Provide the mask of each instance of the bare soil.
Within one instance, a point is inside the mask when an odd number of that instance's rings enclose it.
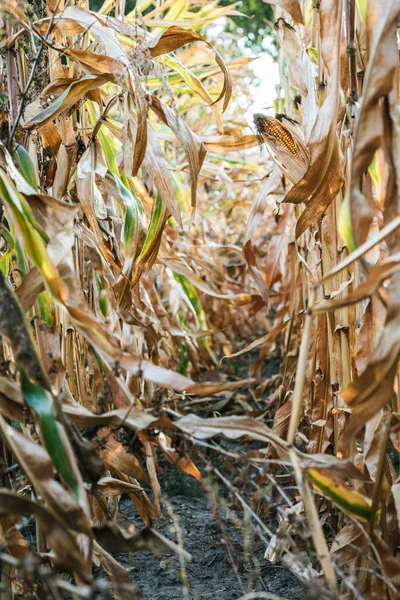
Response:
[[[130,570],[132,582],[137,586],[137,598],[152,600],[205,600],[211,598],[222,600],[234,600],[251,591],[261,591],[270,593],[286,600],[301,600],[305,597],[301,583],[292,572],[283,566],[272,564],[264,560],[265,543],[252,540],[245,541],[249,533],[237,526],[225,515],[218,513],[213,515],[213,508],[206,493],[200,484],[186,476],[176,478],[171,470],[172,481],[167,485],[169,510],[164,509],[157,529],[165,536],[177,544],[177,538],[174,521],[178,520],[184,549],[191,554],[192,560],[185,564],[187,585],[178,556],[166,555],[155,557],[150,552],[140,552],[130,556],[122,555],[115,557],[123,566]],[[122,497],[120,509],[126,520],[125,524],[134,523],[141,526],[129,497]],[[247,544],[247,552],[243,549]]]

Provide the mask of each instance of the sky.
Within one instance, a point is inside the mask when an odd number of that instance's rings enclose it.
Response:
[[[252,115],[256,112],[262,112],[266,114],[274,115],[274,111],[272,104],[276,96],[276,86],[279,82],[279,66],[267,52],[263,52],[257,59],[250,63],[249,67],[253,72],[256,78],[260,80],[259,85],[251,85],[253,102],[249,109],[245,114],[246,120],[252,124]]]

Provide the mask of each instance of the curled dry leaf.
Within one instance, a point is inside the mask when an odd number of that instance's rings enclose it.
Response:
[[[101,429],[98,433],[98,437],[101,448],[99,452],[101,458],[109,469],[118,475],[119,479],[125,479],[128,483],[132,483],[136,486],[128,492],[140,515],[144,523],[149,527],[152,522],[152,517],[155,513],[154,508],[146,493],[136,480],[137,479],[149,483],[149,477],[144,471],[138,459],[132,454],[106,429]]]
[[[239,151],[258,146],[259,142],[257,135],[251,134],[247,135],[235,136],[229,135],[207,136],[202,136],[201,140],[209,151],[215,152],[221,154],[231,151]]]
[[[101,494],[107,497],[125,494],[126,493],[138,492],[142,490],[141,486],[136,483],[132,483],[124,481],[111,477],[102,477],[97,483],[97,488]]]
[[[148,43],[150,54],[153,58],[166,54],[175,50],[190,42],[197,41],[201,41],[207,44],[210,48],[214,50],[215,58],[217,63],[224,75],[224,81],[223,88],[215,103],[223,100],[223,104],[222,111],[225,111],[229,103],[232,92],[232,84],[230,72],[221,56],[204,37],[194,31],[177,26],[171,26],[157,38]]]
[[[137,124],[133,155],[132,164],[129,170],[127,170],[133,177],[137,175],[139,169],[142,164],[146,153],[147,141],[147,130],[148,100],[138,73],[136,68],[132,68],[131,72],[134,85],[134,99],[136,107],[136,124]],[[131,97],[128,93],[125,106],[127,111],[129,112],[131,107],[130,106]],[[129,116],[126,121],[129,125]]]
[[[202,481],[201,474],[196,466],[186,453],[182,454],[177,451],[171,444],[171,439],[162,432],[161,432],[154,438],[157,444],[165,455],[169,462],[185,473],[190,475],[198,481]]]
[[[80,100],[91,91],[97,89],[109,80],[108,75],[101,75],[97,76],[88,74],[78,80],[72,82],[64,92],[52,103],[41,112],[25,123],[25,128],[30,129],[36,126],[44,126],[51,122],[63,112],[71,108]]]
[[[71,6],[67,6],[62,12],[59,18],[56,19],[55,25],[61,32],[67,35],[74,35],[83,31],[88,31],[90,35],[98,42],[105,51],[107,56],[118,61],[122,62],[125,66],[129,66],[129,60],[127,55],[118,39],[115,31],[100,19],[101,17],[89,12]],[[71,24],[75,29],[70,28]]]
[[[272,429],[273,433],[282,439],[286,439],[291,411],[292,409],[292,403],[289,398],[276,412],[274,418]]]
[[[150,107],[171,129],[179,140],[183,143],[188,161],[191,175],[191,199],[192,207],[195,208],[196,204],[196,193],[199,175],[206,153],[206,148],[201,140],[175,112],[155,96],[152,95]]]
[[[140,481],[148,482],[148,478],[140,462],[135,455],[127,451],[127,450],[108,429],[104,428],[99,430],[97,433],[100,446],[100,455],[105,464],[116,471],[121,472]]]
[[[79,63],[82,68],[90,74],[95,76],[104,75],[108,76],[109,80],[121,83],[125,67],[122,62],[108,56],[76,48],[74,48],[64,51],[66,55]]]

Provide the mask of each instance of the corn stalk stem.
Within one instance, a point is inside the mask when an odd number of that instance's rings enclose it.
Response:
[[[18,105],[17,98],[17,76],[16,61],[15,48],[6,49],[6,65],[7,85],[9,105],[9,124],[11,129],[17,114]],[[13,31],[10,17],[7,17],[6,26],[7,24],[7,35],[8,37],[12,35]]]
[[[311,336],[313,318],[312,309],[315,299],[315,291],[313,288],[310,293],[308,306],[306,314],[303,334],[300,349],[298,362],[296,372],[296,378],[294,390],[292,398],[292,409],[290,417],[287,440],[290,445],[293,444],[300,420],[302,408],[302,397],[306,374],[307,359]]]
[[[302,471],[295,451],[292,447],[290,451],[290,457],[293,465],[295,478],[300,492],[303,499],[305,513],[308,520],[313,541],[323,573],[330,588],[337,595],[337,585],[336,578],[329,551],[320,521],[318,513],[309,484]]]
[[[52,30],[55,17],[61,0],[57,0],[56,6],[52,9],[52,14],[45,34],[41,41],[40,45],[34,59],[28,80],[21,96],[21,100],[18,112],[15,119],[11,118],[13,123],[9,137],[8,144],[8,148],[10,148],[18,126],[23,114],[28,92],[33,82],[38,64],[42,53],[46,45],[48,37]]]
[[[388,442],[391,423],[391,416],[386,421],[381,439],[379,457],[376,475],[372,493],[372,502],[369,523],[369,533],[372,537],[375,520],[375,516],[377,512],[380,500],[379,493],[381,489],[384,476],[386,457],[386,450]]]
[[[377,235],[371,239],[368,240],[362,244],[355,250],[349,254],[346,258],[335,266],[330,272],[323,276],[323,278],[317,282],[317,287],[323,283],[329,278],[338,273],[360,258],[375,246],[395,231],[400,225],[400,215],[399,215],[381,229]]]
[[[357,64],[356,62],[357,58],[356,52],[357,52],[355,36],[355,0],[347,0],[346,5],[346,20],[347,40],[346,49],[348,58],[348,62],[350,79],[350,98],[354,101],[358,100]]]

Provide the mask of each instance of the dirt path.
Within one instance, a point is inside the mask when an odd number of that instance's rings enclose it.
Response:
[[[192,560],[185,565],[187,576],[186,596],[179,558],[171,555],[156,557],[147,552],[133,554],[129,559],[127,555],[116,556],[117,560],[126,568],[130,569],[132,582],[138,586],[137,598],[145,598],[149,600],[176,600],[181,599],[200,600],[212,598],[219,600],[234,600],[240,598],[244,593],[257,590],[271,593],[287,600],[301,600],[305,598],[301,584],[293,574],[284,567],[267,563],[263,557],[265,547],[263,543],[251,543],[247,557],[243,549],[243,531],[232,524],[230,520],[220,515],[215,521],[206,492],[196,482],[184,485],[181,493],[168,498],[169,512],[165,507],[159,523],[159,530],[163,535],[176,542],[173,516],[178,519],[184,548],[192,555]],[[128,496],[121,499],[120,509],[127,522],[140,524],[136,516],[136,511]]]
[[[179,543],[174,525],[178,523],[184,549],[191,554],[192,560],[182,566],[178,556],[166,555],[155,557],[150,552],[140,552],[130,555],[118,555],[117,559],[131,574],[131,580],[137,587],[136,596],[137,600],[205,600],[213,598],[217,600],[236,600],[247,593],[255,591],[266,592],[284,600],[302,600],[310,597],[294,574],[285,567],[265,562],[264,555],[266,545],[264,541],[254,540],[254,529],[249,521],[245,529],[242,509],[236,513],[231,508],[232,498],[225,497],[227,491],[221,487],[217,493],[219,501],[211,501],[203,486],[191,477],[164,463],[159,474],[159,480],[163,496],[161,517],[158,526],[158,531],[173,542]],[[133,522],[140,530],[143,525],[129,496],[123,496],[120,502],[121,524],[124,528]],[[235,364],[227,363],[224,369],[228,376],[233,369],[238,377],[247,377],[250,364],[258,357],[258,352],[243,355]],[[279,357],[273,356],[263,366],[262,377],[266,379],[279,371]],[[211,409],[217,408],[214,403],[210,409],[207,405],[196,407],[202,416],[212,416]],[[237,408],[230,405],[220,409],[224,412]],[[277,524],[266,523],[273,531]],[[104,572],[98,570],[96,576],[104,576]],[[261,399],[265,402],[270,391]],[[252,401],[250,394],[248,400]]]

